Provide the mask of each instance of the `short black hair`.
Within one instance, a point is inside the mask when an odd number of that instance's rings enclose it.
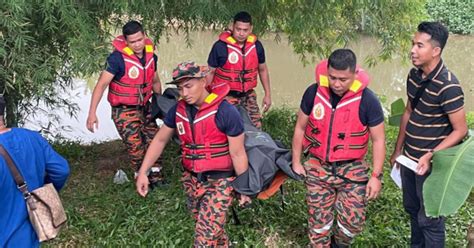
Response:
[[[133,21],[130,21],[125,24],[122,29],[122,33],[125,39],[129,35],[136,34],[134,33],[140,32],[144,33],[144,31],[142,25],[137,21]]]
[[[355,72],[357,61],[356,56],[352,50],[348,49],[338,49],[334,51],[333,51],[329,57],[328,62],[328,67],[330,67],[337,70],[345,70],[349,68],[351,72]]]
[[[234,16],[234,24],[238,21],[246,23],[248,23],[252,24],[252,19],[251,15],[247,12],[246,11],[242,11],[238,13]]]
[[[437,46],[441,48],[441,50],[443,50],[447,42],[448,36],[449,38],[449,33],[447,29],[444,25],[439,22],[421,22],[418,26],[417,31],[421,33],[425,33],[430,35],[431,37],[431,42],[435,47]]]

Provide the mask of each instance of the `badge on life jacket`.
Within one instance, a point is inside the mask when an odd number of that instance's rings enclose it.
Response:
[[[239,57],[237,53],[234,51],[230,53],[228,57],[229,63],[234,64],[235,64],[239,61]]]
[[[323,103],[317,103],[313,108],[313,116],[316,120],[320,120],[324,118],[325,110],[322,104]]]
[[[182,122],[177,122],[176,125],[177,123],[177,127],[178,133],[179,135],[183,135],[185,134],[185,130]]]
[[[138,78],[139,74],[139,70],[136,66],[132,66],[129,70],[128,73],[128,77],[132,79],[134,79]]]

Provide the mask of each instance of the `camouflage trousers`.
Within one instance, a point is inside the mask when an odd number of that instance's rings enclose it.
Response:
[[[308,233],[311,247],[329,247],[331,243],[331,235],[333,235],[335,242],[340,245],[350,245],[354,237],[362,231],[365,220],[365,211],[367,204],[366,195],[366,184],[368,180],[368,165],[364,162],[357,162],[334,166],[336,165],[321,164],[319,160],[315,158],[310,158],[304,165],[307,175],[305,183],[307,188],[306,203],[307,201],[309,215],[308,224]]]
[[[219,179],[208,179],[203,182],[199,182],[196,177],[186,170],[181,178],[187,198],[187,207],[196,221],[194,239],[194,247],[229,247],[229,240],[224,228],[226,222],[227,214],[233,199],[233,189],[230,184],[234,179],[234,177],[223,178]]]
[[[256,128],[261,129],[262,123],[261,124],[262,115],[261,115],[257,100],[257,96],[255,90],[251,90],[239,97],[236,97],[231,95],[227,96],[226,100],[230,103],[234,105],[242,105],[247,111],[249,115],[250,119],[252,123]]]
[[[153,138],[159,129],[155,121],[151,119],[151,105],[148,104],[144,107],[112,107],[112,118],[119,134],[127,148],[127,152],[131,160],[131,167],[133,171],[137,171],[140,167],[147,149]],[[159,163],[160,159],[155,163],[154,167],[158,167],[161,171],[161,167]]]

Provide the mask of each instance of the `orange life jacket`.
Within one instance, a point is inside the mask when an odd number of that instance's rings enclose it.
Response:
[[[253,34],[249,35],[243,49],[238,45],[236,40],[232,36],[230,32],[226,31],[220,34],[219,39],[227,44],[227,49],[228,55],[226,63],[222,67],[216,68],[215,74],[213,82],[217,84],[224,82],[228,83],[232,91],[246,92],[256,87],[257,85],[258,67],[259,65],[255,42],[257,41],[257,37]]]
[[[209,171],[232,171],[233,169],[231,158],[229,154],[229,149],[228,140],[226,134],[220,131],[216,125],[215,118],[219,106],[229,92],[229,86],[226,84],[214,85],[214,87],[196,114],[192,121],[186,109],[195,107],[187,104],[183,99],[178,102],[176,117],[176,126],[179,138],[181,142],[182,154],[182,164],[186,170],[198,173]]]
[[[369,136],[368,127],[362,124],[359,117],[359,110],[363,91],[369,83],[369,78],[366,72],[360,68],[356,68],[356,78],[349,89],[342,98],[333,110],[330,98],[330,92],[327,68],[328,61],[324,60],[317,65],[316,70],[316,81],[318,88],[314,101],[314,105],[309,117],[308,123],[305,130],[303,145],[305,153],[309,152],[312,155],[323,161],[330,162],[349,160],[363,160],[367,150]]]
[[[112,106],[125,105],[137,105],[142,106],[146,104],[152,95],[153,83],[153,79],[155,75],[155,65],[153,57],[154,53],[154,47],[152,41],[148,38],[145,39],[145,66],[143,66],[138,58],[134,54],[133,50],[128,47],[124,37],[119,35],[112,43],[114,48],[122,54],[125,64],[125,73],[119,81],[113,80],[109,86],[108,100]]]

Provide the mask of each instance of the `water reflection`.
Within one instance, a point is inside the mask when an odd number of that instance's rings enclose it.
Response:
[[[267,63],[269,68],[272,91],[272,95],[274,106],[286,105],[296,109],[299,104],[302,95],[307,86],[314,82],[314,63],[304,67],[297,55],[293,53],[292,48],[283,40],[279,43],[275,42],[272,37],[265,37],[261,38],[265,48]],[[98,108],[97,113],[100,124],[98,132],[92,134],[86,130],[85,125],[92,90],[97,79],[98,74],[88,79],[76,81],[76,89],[72,92],[70,97],[76,101],[81,109],[77,119],[71,119],[65,114],[61,124],[69,126],[73,132],[62,132],[63,137],[81,140],[85,142],[114,139],[119,137],[110,118],[110,106],[106,100],[106,92]],[[217,38],[217,34],[207,31],[192,33],[192,47],[187,46],[183,35],[170,35],[169,40],[161,39],[158,48],[158,70],[163,83],[171,80],[171,71],[178,63],[187,60],[192,60],[202,64],[206,64],[208,54],[212,45]],[[473,86],[469,81],[470,77],[474,72],[474,54],[470,52],[474,47],[474,36],[459,36],[451,35],[443,55],[445,63],[458,78],[464,89],[466,106],[469,111],[473,111]],[[379,95],[384,102],[384,106],[388,106],[393,101],[400,97],[405,100],[405,79],[411,66],[408,61],[403,63],[400,57],[390,61],[381,63],[372,68],[365,67],[371,77],[372,81],[369,87]],[[377,51],[378,45],[372,38],[364,37],[350,46],[362,62],[364,57]],[[38,129],[38,126],[48,122],[47,116],[41,120],[27,123],[27,127]],[[263,96],[263,90],[259,84],[257,89],[259,96]]]

